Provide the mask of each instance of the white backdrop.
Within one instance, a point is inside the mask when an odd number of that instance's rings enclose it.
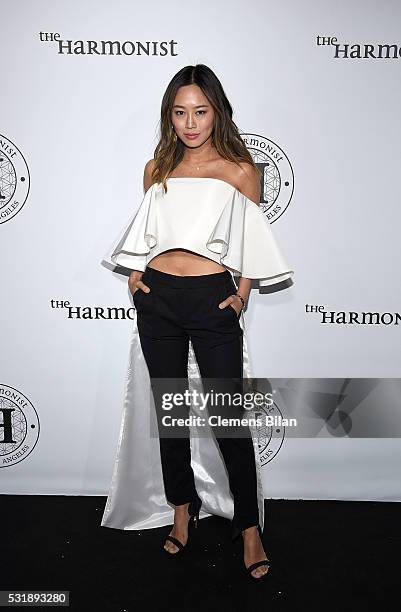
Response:
[[[381,380],[400,377],[399,275],[400,243],[397,235],[401,220],[399,171],[401,134],[400,33],[401,4],[395,1],[336,0],[224,1],[187,6],[179,1],[145,3],[129,1],[30,1],[1,2],[2,50],[0,229],[2,273],[0,412],[0,472],[2,493],[106,495],[110,481],[119,428],[130,335],[129,310],[132,306],[126,276],[109,271],[101,257],[143,198],[143,168],[156,147],[161,98],[171,77],[186,64],[205,63],[216,72],[235,110],[234,119],[242,134],[255,134],[255,142],[266,144],[274,176],[269,195],[284,208],[271,222],[277,241],[295,271],[293,286],[277,293],[261,294],[253,289],[245,319],[254,376],[278,379],[339,379],[366,379],[366,397],[359,398],[360,411],[374,392],[379,420]],[[286,438],[263,468],[265,497],[401,500],[401,487],[397,467],[401,458],[400,438],[359,437],[358,431],[332,434],[323,421],[325,438]],[[125,54],[88,53],[91,40],[99,52],[102,40],[125,42]],[[399,394],[386,395],[392,419],[399,418]],[[380,57],[380,44],[396,45],[396,57]],[[345,315],[345,322],[323,323],[323,312]],[[376,324],[361,324],[364,312],[379,313]],[[154,54],[138,53],[137,45],[149,41]],[[337,37],[339,58],[334,44],[321,44],[324,37]],[[119,317],[110,316],[109,308],[121,308]],[[326,389],[330,381],[314,381]],[[362,57],[368,44],[372,56]],[[358,322],[350,323],[353,312]]]

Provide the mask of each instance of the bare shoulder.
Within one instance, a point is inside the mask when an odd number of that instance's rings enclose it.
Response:
[[[258,170],[252,165],[246,162],[239,162],[239,167],[237,167],[235,178],[235,182],[238,189],[241,192],[248,198],[259,206],[260,198],[260,175]]]
[[[146,163],[144,170],[143,183],[145,193],[146,192],[152,184],[152,179],[151,177],[155,162],[153,158]]]

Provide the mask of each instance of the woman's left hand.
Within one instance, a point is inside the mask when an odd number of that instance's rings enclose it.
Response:
[[[229,296],[218,305],[222,309],[226,307],[230,307],[234,309],[238,317],[239,317],[240,313],[242,309],[242,302],[240,298],[235,294],[233,294]]]

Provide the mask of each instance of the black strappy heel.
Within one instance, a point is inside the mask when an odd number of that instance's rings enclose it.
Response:
[[[191,501],[188,507],[188,512],[190,516],[188,523],[188,528],[193,525],[196,529],[198,527],[199,515],[200,510],[202,505],[202,500],[198,497]],[[187,546],[183,544],[183,543],[174,536],[169,535],[165,537],[165,541],[171,541],[179,550],[175,552],[171,552],[167,550],[163,547],[163,549],[167,554],[172,555],[177,555],[183,549]]]
[[[254,563],[247,567],[245,566],[246,571],[252,580],[260,581],[265,580],[270,576],[271,572],[271,561],[267,558],[262,560]],[[258,577],[253,575],[252,571],[261,566],[267,566],[267,572]],[[259,534],[261,541],[262,539],[262,531],[259,523],[257,527]]]
[[[249,566],[250,567],[245,568],[249,576],[254,580],[260,581],[262,580],[266,580],[268,576],[269,576],[271,571],[270,566],[271,568],[271,563],[269,559],[265,559],[254,563]],[[252,571],[261,566],[267,566],[268,571],[265,573],[258,577],[253,575]]]
[[[261,581],[267,579],[271,572],[271,561],[266,558],[262,560],[254,563],[249,566],[248,567],[244,566],[247,573],[253,580]],[[264,565],[267,565],[268,571],[265,573],[258,577],[253,575],[252,571],[259,567]],[[233,542],[237,539],[242,532],[243,531],[239,528],[233,525],[231,538]],[[262,531],[260,526],[258,523],[257,528],[262,541]]]

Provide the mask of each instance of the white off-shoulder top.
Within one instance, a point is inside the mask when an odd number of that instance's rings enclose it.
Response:
[[[155,183],[147,190],[135,215],[125,227],[106,258],[115,264],[143,272],[148,263],[157,255],[167,250],[180,248],[187,249],[215,261],[229,269],[233,275],[259,280],[259,286],[268,286],[290,278],[294,272],[287,263],[276,242],[269,221],[258,205],[229,183],[221,179],[204,177],[169,177],[166,194],[161,183]]]

